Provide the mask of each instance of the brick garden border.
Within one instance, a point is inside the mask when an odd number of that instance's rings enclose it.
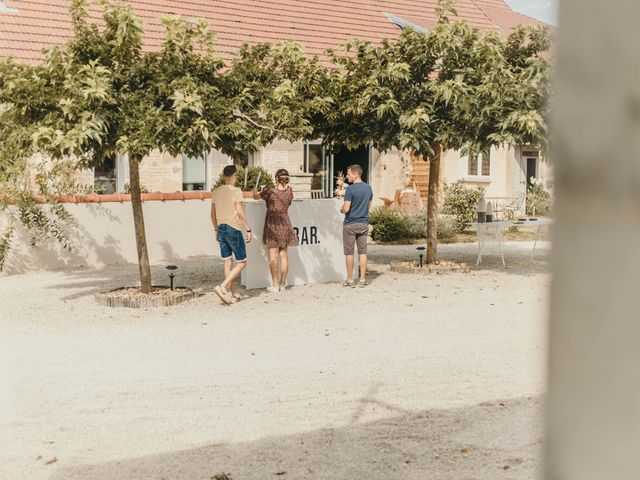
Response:
[[[424,265],[423,267],[414,264],[410,264],[410,262],[391,262],[390,269],[392,272],[406,274],[419,274],[423,275],[434,274],[457,273],[469,273],[471,270],[469,265],[460,263],[452,264],[451,263],[445,264]]]
[[[196,298],[202,295],[201,293],[185,287],[176,287],[174,291],[167,295],[145,298],[131,298],[113,297],[107,296],[111,293],[135,287],[123,287],[96,294],[95,298],[98,304],[105,307],[124,308],[149,308],[175,306],[179,304]],[[166,289],[170,291],[168,287],[164,286],[153,286],[152,288]]]

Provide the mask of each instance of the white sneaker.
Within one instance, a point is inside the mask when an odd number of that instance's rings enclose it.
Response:
[[[271,293],[275,294],[280,293],[280,288],[277,286],[270,286],[269,288],[268,286],[266,290],[270,293]]]

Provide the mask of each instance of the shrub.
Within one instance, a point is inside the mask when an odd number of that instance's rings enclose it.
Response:
[[[260,184],[267,189],[275,186],[273,178],[264,168],[255,166],[248,167],[248,174],[246,188],[244,184],[245,167],[238,167],[237,174],[237,178],[235,186],[244,191],[250,191],[255,187],[257,187],[256,183],[260,174]],[[216,188],[224,184],[224,175],[221,173],[213,188]]]
[[[407,213],[385,207],[379,207],[371,211],[369,218],[370,223],[373,227],[372,238],[377,241],[388,242],[402,240],[425,240],[427,232],[427,221],[426,210],[418,213]],[[445,215],[439,215],[437,221],[437,230],[438,240],[445,242],[450,242],[454,240],[457,233],[456,223],[453,217]]]
[[[458,232],[458,226],[455,218],[451,216],[447,215],[439,215],[437,221],[437,237],[438,241],[446,243],[450,243],[454,241]]]
[[[123,193],[126,194],[131,194],[131,188],[129,183],[126,183],[123,187]],[[141,193],[150,193],[148,187],[147,188],[144,184],[140,184],[140,189]]]
[[[411,238],[409,237],[410,227],[410,223],[405,214],[398,211],[384,207],[378,207],[371,211],[369,217],[369,223],[373,226],[372,239],[376,241],[387,242]]]
[[[484,195],[484,188],[480,187],[472,188],[465,186],[464,181],[460,180],[450,185],[445,187],[444,213],[454,216],[454,223],[457,232],[462,232],[472,223],[476,221],[477,217],[477,204]]]
[[[526,204],[526,214],[532,216],[538,215],[543,216],[549,214],[552,202],[551,195],[545,189],[542,180],[538,181],[534,181],[527,187]]]
[[[426,239],[427,231],[427,212],[425,210],[416,214],[407,214],[406,217],[409,224],[408,238],[415,240],[422,240]],[[457,233],[458,233],[454,218],[447,215],[438,215],[437,220],[437,237],[439,241],[450,242],[454,240]]]
[[[407,220],[408,224],[408,238],[413,239],[426,239],[427,229],[427,219],[426,210],[422,210],[424,211],[418,213],[412,214],[403,214]]]

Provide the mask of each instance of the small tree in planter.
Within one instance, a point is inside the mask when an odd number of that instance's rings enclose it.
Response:
[[[549,33],[543,28],[521,27],[505,38],[494,31],[482,32],[463,21],[449,20],[456,15],[452,0],[439,0],[437,10],[438,23],[426,33],[405,29],[397,41],[384,41],[380,47],[364,41],[352,41],[346,45],[346,53],[331,52],[335,68],[328,74],[331,80],[325,83],[328,96],[334,99],[334,109],[324,119],[326,143],[345,144],[350,148],[369,144],[383,152],[395,148],[408,151],[429,161],[429,181],[427,215],[427,263],[435,263],[437,252],[437,216],[441,177],[441,157],[445,150],[460,150],[473,155],[494,146],[546,145],[546,116],[548,109],[550,66],[546,53],[550,46]]]
[[[164,18],[165,37],[161,50],[154,52],[142,52],[143,25],[126,3],[101,0],[103,22],[100,26],[89,22],[87,12],[88,0],[72,0],[70,9],[74,34],[68,42],[50,49],[42,65],[31,66],[0,59],[0,133],[9,132],[0,138],[0,166],[11,165],[13,170],[23,168],[25,159],[37,151],[55,160],[75,158],[77,168],[90,168],[102,162],[104,158],[127,154],[129,160],[130,188],[142,293],[151,293],[151,278],[142,205],[139,163],[154,150],[168,151],[172,155],[186,154],[194,157],[213,148],[228,154],[256,150],[278,136],[295,141],[313,131],[302,114],[308,109],[299,100],[292,79],[305,78],[306,61],[299,46],[288,44],[244,47],[231,68],[223,72],[223,62],[214,54],[213,37],[204,21],[188,22],[174,16]],[[3,240],[1,251],[6,253],[8,242]]]
[[[8,112],[12,114],[13,128],[22,133],[24,152],[39,152],[53,159],[74,158],[79,168],[91,168],[101,163],[105,157],[127,155],[129,160],[130,188],[142,292],[151,292],[151,278],[141,197],[139,163],[154,149],[193,154],[210,148],[210,138],[215,132],[213,125],[202,118],[204,111],[221,108],[220,102],[212,102],[199,79],[206,78],[215,83],[223,64],[212,52],[205,23],[191,25],[174,17],[164,19],[165,41],[160,52],[142,53],[142,24],[127,4],[101,1],[103,26],[88,22],[88,0],[72,0],[70,10],[74,35],[67,43],[50,48],[43,64],[36,66],[19,65],[9,61],[3,64],[5,79],[3,97],[8,99]],[[0,156],[5,157],[7,144],[0,138]],[[196,48],[203,50],[204,54],[195,54]]]

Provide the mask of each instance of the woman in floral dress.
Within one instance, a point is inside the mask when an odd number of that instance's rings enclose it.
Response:
[[[272,278],[272,286],[266,289],[272,293],[277,293],[287,288],[288,263],[288,247],[298,246],[299,241],[288,214],[288,209],[293,199],[293,192],[289,184],[290,179],[288,171],[280,168],[275,175],[276,186],[259,192],[255,189],[253,190],[254,200],[265,199],[267,209],[264,228],[263,243],[268,248],[271,274]]]

